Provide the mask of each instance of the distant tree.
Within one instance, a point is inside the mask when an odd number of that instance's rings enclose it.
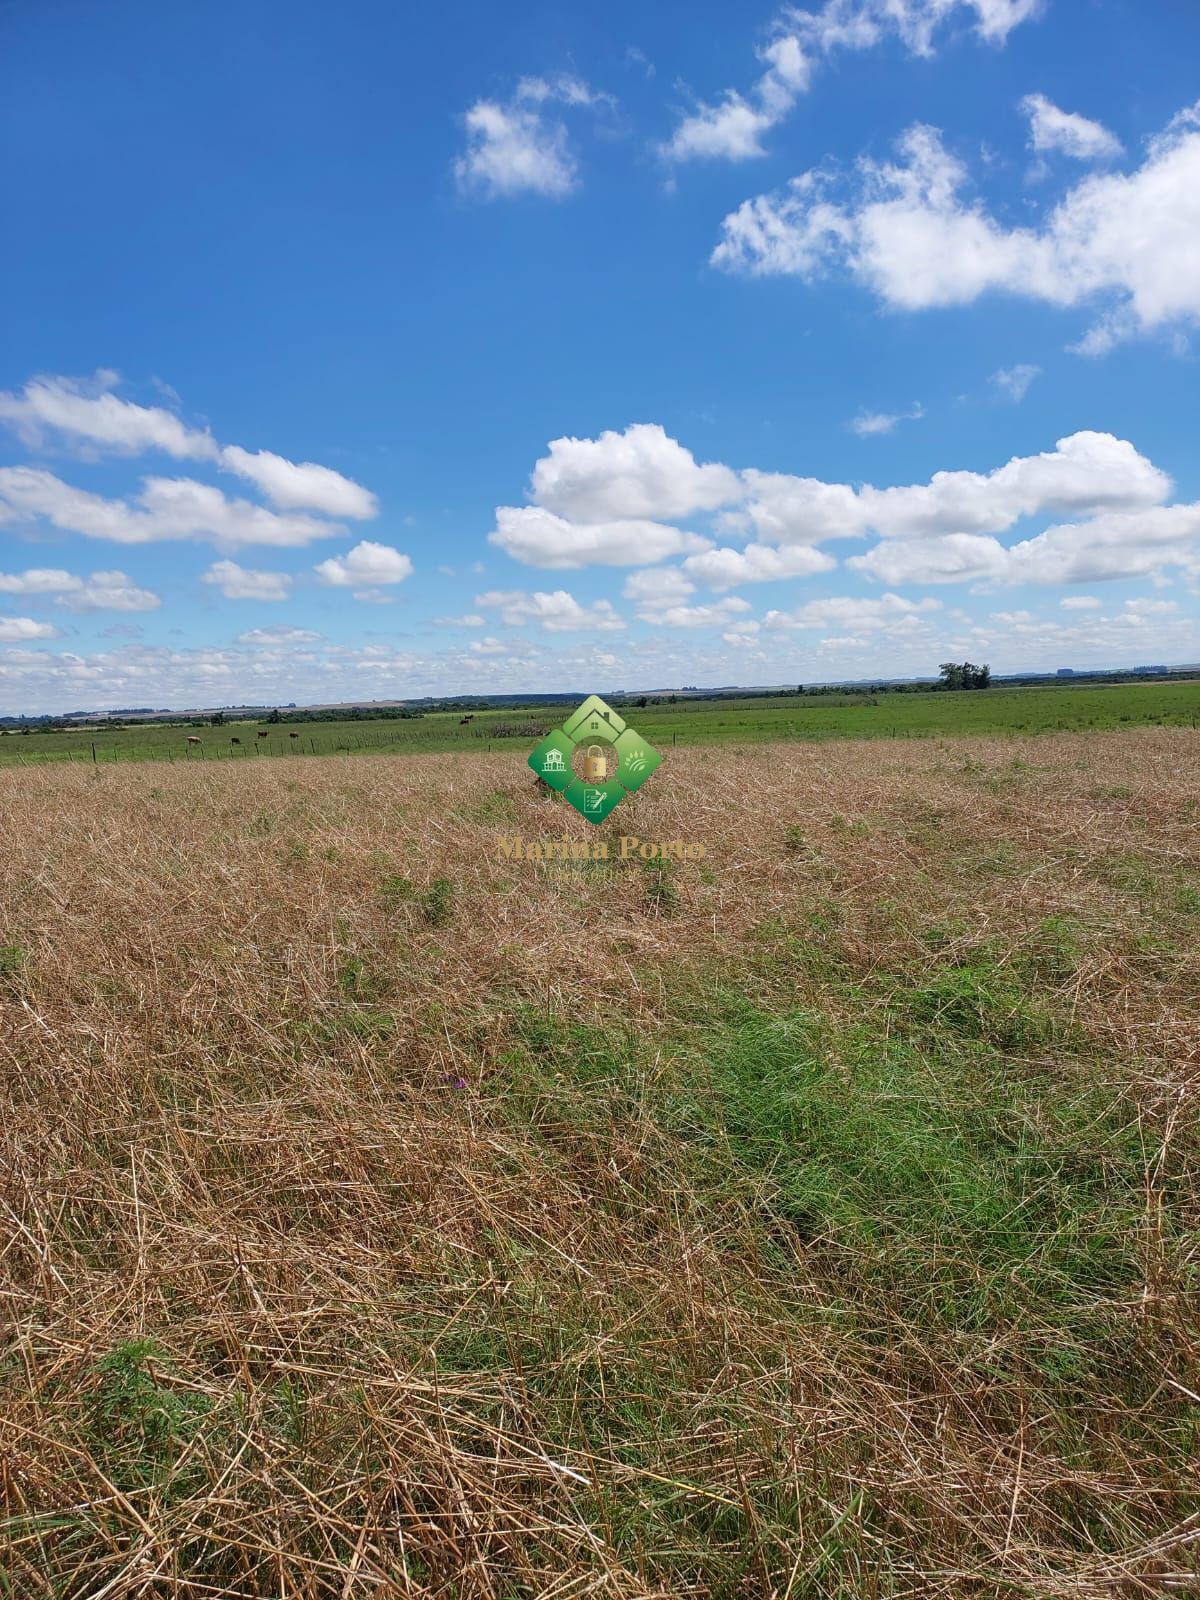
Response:
[[[637,698],[636,704],[640,708],[645,708],[648,704],[648,700],[647,696],[643,695]]]
[[[266,719],[269,724],[278,724],[282,722],[282,717],[279,708],[275,707],[271,711]]]
[[[211,725],[215,727],[219,727],[224,725],[226,720],[223,712],[217,711],[211,716]]]
[[[988,688],[991,680],[990,666],[986,664],[979,666],[968,661],[963,663],[945,662],[939,666],[940,678],[939,687],[952,691]]]

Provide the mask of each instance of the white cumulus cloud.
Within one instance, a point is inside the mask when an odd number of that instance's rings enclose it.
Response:
[[[693,605],[682,603],[669,603],[663,604],[647,601],[640,606],[638,614],[641,620],[656,626],[691,629],[723,626],[751,611],[750,603],[738,597],[729,597],[711,604]]]
[[[639,603],[665,603],[684,599],[695,592],[696,586],[679,567],[652,567],[631,573],[626,579],[622,591],[624,597]]]
[[[47,435],[61,435],[75,442],[117,454],[135,455],[154,449],[179,459],[216,460],[219,447],[208,432],[187,427],[174,413],[160,407],[144,407],[125,400],[111,392],[118,382],[116,373],[101,371],[89,380],[50,375],[34,378],[19,392],[0,392],[0,421],[8,425],[31,447],[40,449]]]
[[[1030,146],[1037,152],[1060,152],[1080,160],[1090,161],[1116,158],[1123,154],[1123,148],[1119,140],[1102,124],[1079,114],[1064,111],[1042,94],[1029,94],[1021,102],[1021,109],[1030,121]]]
[[[512,626],[521,626],[530,621],[535,622],[548,632],[616,631],[624,628],[624,624],[609,601],[601,599],[586,607],[567,591],[535,592],[509,590],[486,592],[475,597],[475,604],[483,610],[497,610],[505,623]]]
[[[684,572],[701,580],[710,590],[723,591],[748,583],[771,581],[810,576],[835,569],[837,563],[833,557],[809,544],[778,547],[752,543],[739,550],[727,547],[719,548],[688,558],[683,564]]]
[[[212,564],[203,575],[202,581],[217,586],[226,599],[277,602],[287,600],[292,592],[293,580],[288,574],[244,568],[234,561],[226,559]]]
[[[286,510],[312,510],[336,517],[368,519],[377,515],[378,503],[374,495],[357,483],[332,469],[310,462],[298,463],[264,450],[249,452],[237,446],[227,446],[221,451],[220,462],[225,468],[252,482],[277,506]]]
[[[128,575],[119,570],[92,572],[88,578],[65,590],[58,599],[58,603],[75,612],[85,612],[107,610],[123,612],[146,612],[160,608],[161,600],[157,594],[136,584]]]
[[[673,519],[712,509],[739,497],[738,475],[721,464],[697,464],[692,453],[670,436],[660,424],[637,423],[620,432],[607,430],[594,439],[566,437],[551,441],[548,454],[534,465],[530,491],[537,504],[562,516],[583,522],[647,518]]]
[[[668,160],[678,162],[698,158],[721,158],[737,161],[765,155],[761,137],[789,114],[798,96],[808,88],[812,64],[797,36],[784,32],[759,53],[767,65],[748,98],[731,88],[716,104],[703,103],[681,120],[670,139],[660,147],[660,153]]]
[[[544,568],[571,569],[593,564],[627,566],[652,564],[671,556],[708,549],[710,541],[659,522],[633,519],[593,523],[573,522],[541,507],[498,507],[496,513],[496,527],[489,535],[490,542],[525,564]]]
[[[242,645],[263,646],[284,646],[315,643],[321,640],[322,634],[311,630],[281,624],[251,630],[238,636],[237,642]]]
[[[453,166],[461,190],[491,198],[530,193],[561,199],[576,186],[578,169],[563,120],[551,111],[552,106],[585,107],[608,101],[574,76],[564,75],[550,79],[536,77],[522,79],[510,100],[479,99],[465,113],[466,147]]]
[[[322,581],[330,586],[372,588],[376,586],[400,583],[409,577],[413,570],[412,558],[398,550],[373,541],[361,541],[344,555],[330,558],[318,564],[315,570]]]
[[[9,642],[23,642],[61,637],[61,631],[52,624],[22,617],[0,617],[0,641]]]
[[[789,612],[771,610],[763,618],[764,626],[771,629],[822,630],[835,626],[855,635],[878,632],[889,634],[904,633],[921,627],[924,615],[941,610],[939,602],[931,598],[913,601],[894,593],[888,593],[879,598],[835,597],[811,601]]]

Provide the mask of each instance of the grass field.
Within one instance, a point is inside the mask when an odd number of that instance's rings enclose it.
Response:
[[[0,1594],[7,1600],[430,1599],[1012,1600],[1194,1594],[1200,1581],[1200,1135],[1200,738],[1187,726],[1076,734],[677,750],[601,832],[703,842],[703,861],[514,861],[497,856],[497,835],[596,837],[508,755],[36,767],[5,774],[0,818]],[[1057,706],[1167,705],[1163,688],[1062,691]],[[680,707],[655,714],[662,732],[754,711]],[[900,697],[860,714],[918,717],[925,702]],[[1007,703],[996,691],[957,699],[983,718]]]
[[[717,701],[655,702],[623,713],[646,737],[661,748],[738,742],[958,735],[1018,735],[1152,725],[1194,728],[1200,718],[1200,681],[1151,681],[1110,685],[1060,684],[965,693],[845,694],[733,698]],[[87,763],[127,759],[212,760],[362,752],[439,753],[525,748],[562,720],[569,706],[480,711],[464,726],[461,712],[430,712],[412,719],[280,723],[249,722],[204,729],[156,724],[59,732],[10,732],[0,737],[0,764],[29,764],[52,759]],[[188,733],[201,737],[200,746],[187,746]]]

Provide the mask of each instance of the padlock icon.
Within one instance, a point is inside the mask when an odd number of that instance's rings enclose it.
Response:
[[[584,779],[589,782],[605,782],[607,778],[607,763],[605,755],[600,745],[593,744],[587,748],[584,759]]]

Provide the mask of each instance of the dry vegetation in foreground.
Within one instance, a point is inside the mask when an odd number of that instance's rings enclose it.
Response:
[[[496,861],[496,834],[585,835],[588,826],[506,757],[369,758],[224,767],[29,770],[5,775],[0,903],[0,1594],[10,1599],[476,1596],[1107,1597],[1194,1591],[1198,1581],[1197,1058],[1200,1053],[1200,744],[1189,730],[1079,738],[779,747],[680,754],[608,826],[650,838],[700,837],[708,859],[673,867]]]

